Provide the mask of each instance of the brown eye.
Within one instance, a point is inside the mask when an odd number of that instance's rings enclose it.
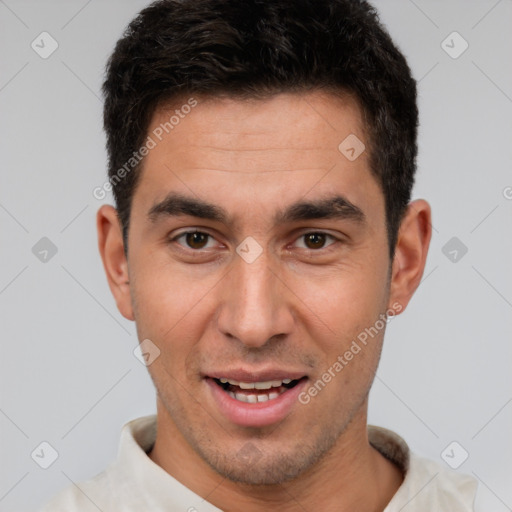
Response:
[[[304,236],[304,241],[307,248],[312,249],[322,249],[325,244],[327,235],[323,233],[310,233],[305,235]]]
[[[171,239],[172,242],[176,242],[179,245],[187,249],[202,250],[200,249],[210,248],[208,244],[214,241],[213,237],[206,233],[198,231],[188,231],[190,232],[185,232]]]
[[[186,242],[189,247],[193,249],[203,249],[208,242],[209,235],[205,233],[199,232],[191,232],[184,234]]]
[[[295,243],[297,247],[307,250],[314,251],[318,251],[326,248],[334,244],[339,240],[335,237],[327,233],[321,232],[310,232],[299,236]]]

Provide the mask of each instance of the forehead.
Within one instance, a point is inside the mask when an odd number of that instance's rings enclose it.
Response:
[[[253,212],[271,209],[274,215],[278,205],[295,203],[298,198],[315,199],[341,194],[363,211],[373,200],[382,201],[379,197],[380,188],[369,169],[367,152],[363,150],[366,138],[360,107],[350,95],[336,96],[317,92],[305,94],[281,94],[265,99],[251,100],[227,98],[184,98],[170,106],[159,108],[155,113],[148,129],[148,136],[154,141],[154,147],[145,158],[136,196],[144,202],[147,210],[171,192],[206,199],[210,202],[224,205],[227,210],[238,207],[247,210],[249,198]],[[357,158],[348,158],[354,155],[345,151],[350,145],[360,154]]]
[[[194,98],[198,105],[191,109],[185,108],[191,100],[185,98],[169,107],[161,107],[155,112],[148,131],[150,135],[156,135],[159,146],[158,157],[162,154],[163,147],[184,165],[192,167],[202,161],[209,164],[213,170],[233,171],[239,173],[262,172],[273,172],[283,170],[281,163],[291,163],[296,170],[314,168],[319,165],[332,166],[341,158],[339,144],[353,134],[362,140],[366,138],[360,109],[355,99],[347,94],[336,96],[325,93],[315,92],[311,93],[280,94],[264,99],[206,98]],[[367,155],[362,155],[360,165]],[[174,124],[168,126],[171,119]]]

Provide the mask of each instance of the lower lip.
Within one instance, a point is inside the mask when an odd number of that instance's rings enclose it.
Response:
[[[262,427],[271,425],[279,422],[285,419],[291,412],[294,405],[298,403],[298,396],[306,385],[307,379],[302,380],[292,388],[288,389],[273,400],[269,400],[253,404],[239,401],[231,397],[211,378],[206,378],[205,380],[209,387],[214,401],[224,416],[231,422],[238,425],[246,427]]]

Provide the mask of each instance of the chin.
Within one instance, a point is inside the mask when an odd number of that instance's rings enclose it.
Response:
[[[208,450],[198,450],[199,454],[208,465],[217,473],[235,483],[253,486],[272,486],[282,484],[295,479],[315,466],[330,449],[337,439],[333,436],[321,438],[312,444],[301,442],[290,447],[287,451],[283,451],[283,446],[273,450],[265,440],[255,441],[249,441],[243,445],[241,449],[234,453],[230,453]]]

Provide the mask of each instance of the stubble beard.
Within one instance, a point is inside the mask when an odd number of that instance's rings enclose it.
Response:
[[[211,436],[211,422],[198,423],[189,420],[183,408],[173,400],[158,393],[167,413],[187,443],[211,469],[224,478],[238,484],[250,486],[276,486],[296,479],[319,464],[329,453],[346,430],[356,415],[362,411],[366,419],[366,402],[369,390],[341,424],[335,424],[331,421],[322,429],[316,424],[304,428],[303,432],[308,433],[315,432],[313,437],[296,439],[289,447],[283,448],[283,442],[289,442],[289,436],[279,436],[279,430],[287,426],[279,426],[264,433],[259,429],[252,429],[249,441],[232,440],[234,448],[227,450],[216,443],[216,439]]]

